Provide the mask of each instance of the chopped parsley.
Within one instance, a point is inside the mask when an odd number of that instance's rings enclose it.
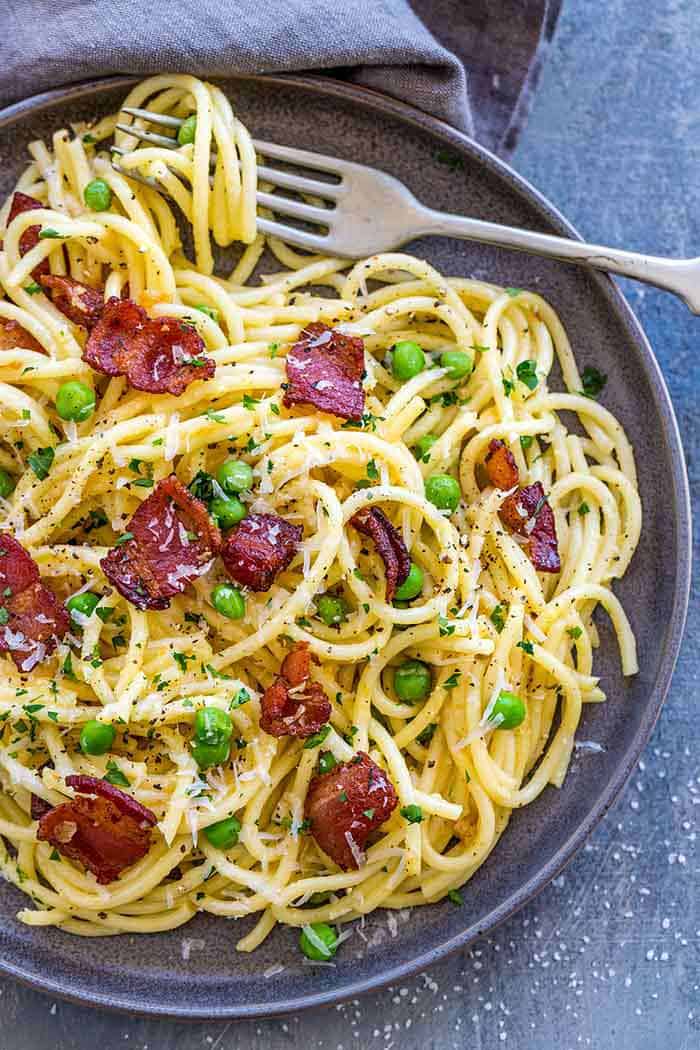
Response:
[[[416,738],[418,742],[425,746],[429,744],[432,739],[437,728],[437,723],[429,723]]]
[[[4,625],[8,623],[9,619],[9,614],[8,610],[4,606],[0,606],[0,625]]]
[[[134,538],[133,532],[127,531],[119,536],[115,542],[115,546],[120,546]]]
[[[585,516],[590,512],[590,508],[588,504],[584,501],[579,505],[578,510],[578,514],[581,516]]]
[[[28,461],[29,465],[38,479],[43,480],[47,478],[54,460],[55,452],[52,446],[38,449],[28,457]]]
[[[260,400],[252,397],[248,394],[244,394],[242,401],[243,407],[251,411],[255,408],[254,407],[260,403]]]
[[[106,768],[106,775],[102,778],[115,786],[124,787],[129,787],[131,784],[114,760],[108,760]]]
[[[490,619],[499,634],[503,631],[505,624],[505,617],[504,619],[505,607],[498,603],[490,614]]]
[[[583,631],[581,627],[575,626],[567,629],[567,633],[571,638],[575,640],[581,637]]]
[[[212,475],[200,470],[195,476],[188,486],[189,492],[196,498],[208,504],[215,497],[214,486],[214,479]]]
[[[411,804],[400,809],[400,814],[410,823],[421,823],[423,818],[422,809],[417,805]]]
[[[379,477],[379,473],[374,459],[370,459],[367,464],[366,470],[366,474],[369,479],[373,480],[377,480]]]
[[[508,287],[504,290],[509,297],[514,298],[518,296],[521,293],[522,289],[513,287]]]
[[[591,399],[596,399],[603,389],[607,381],[607,375],[602,373],[596,368],[592,366],[585,366],[582,373],[582,393],[587,397]]]
[[[318,732],[307,738],[303,746],[304,749],[312,749],[321,745],[330,733],[331,728],[330,724],[325,724]]]
[[[530,448],[534,441],[534,437],[531,435],[521,435],[519,440],[521,447],[524,451]]]
[[[461,670],[457,670],[445,680],[444,684],[444,688],[448,690],[455,688],[459,683],[461,676]]]
[[[244,705],[250,701],[251,697],[249,693],[245,688],[239,689],[229,705],[229,710],[234,710]]]
[[[534,655],[534,648],[532,643],[528,641],[522,641],[516,644],[520,648],[529,655]]]
[[[448,637],[455,633],[455,626],[449,623],[449,622],[444,616],[440,615],[438,618],[440,637]]]
[[[28,294],[32,296],[41,292],[42,290],[40,284],[33,282],[24,287],[24,291]]]
[[[223,414],[216,412],[212,409],[208,407],[204,414],[208,419],[217,423],[223,423],[227,420]]]
[[[464,170],[464,161],[462,157],[450,150],[445,148],[440,148],[434,154],[434,158],[439,164],[448,167],[451,173]]]
[[[516,368],[516,373],[518,380],[528,387],[532,392],[538,385],[538,379],[536,371],[536,360],[529,359],[519,363]]]
[[[454,904],[460,906],[463,904],[463,898],[460,892],[454,889],[448,890],[447,898]]]
[[[51,227],[40,230],[39,235],[39,239],[62,239],[65,235],[60,233]]]
[[[514,382],[502,374],[502,382],[505,396],[510,397],[514,389]]]

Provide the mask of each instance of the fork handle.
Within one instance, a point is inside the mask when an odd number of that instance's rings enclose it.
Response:
[[[499,246],[587,266],[639,280],[673,292],[682,298],[693,313],[700,314],[700,259],[672,259],[646,255],[629,251],[588,244],[556,236],[425,209],[425,226],[421,222],[420,233],[450,236]]]

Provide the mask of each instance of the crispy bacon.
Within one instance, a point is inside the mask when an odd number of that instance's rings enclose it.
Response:
[[[115,360],[116,353],[131,341],[147,320],[147,314],[132,300],[112,297],[104,304],[100,319],[91,332],[81,356],[92,368],[109,376],[116,376],[122,373]]]
[[[311,831],[320,848],[344,870],[359,868],[364,861],[363,853],[369,835],[388,819],[399,801],[393,785],[382,769],[365,752],[359,752],[353,759],[337,766],[328,773],[314,777],[310,783],[305,802],[305,816],[311,823]]]
[[[385,565],[386,585],[386,602],[392,602],[397,588],[406,580],[410,570],[410,556],[399,532],[380,509],[375,507],[364,507],[350,519],[350,523],[360,532],[371,537]]]
[[[297,644],[286,657],[282,664],[279,677],[262,695],[260,727],[271,736],[309,737],[316,733],[329,721],[331,710],[330,702],[320,684],[310,679],[311,656],[306,642]]]
[[[8,350],[19,348],[31,350],[42,353],[46,353],[42,345],[25,329],[16,321],[9,319],[2,319],[0,322],[0,350]]]
[[[186,585],[207,571],[221,544],[221,534],[210,518],[205,504],[196,498],[172,475],[159,483],[153,492],[134,513],[127,530],[128,539],[113,548],[100,563],[105,575],[121,594],[139,609],[163,609],[168,607],[173,596],[184,591]]]
[[[297,404],[309,404],[321,410],[348,420],[361,420],[364,409],[364,392],[362,386],[364,370],[364,344],[361,338],[347,336],[317,321],[308,325],[287,355],[286,364],[288,383],[283,402],[287,407]]]
[[[227,537],[222,547],[221,554],[227,572],[232,579],[254,591],[260,592],[268,590],[277,574],[288,566],[294,557],[303,534],[302,527],[294,525],[282,518],[271,514],[253,514],[247,516]]]
[[[13,196],[8,216],[8,225],[20,214],[27,211],[44,208],[44,204],[32,197],[17,190]],[[38,244],[41,227],[38,223],[29,227],[21,234],[18,244],[20,256],[23,256]],[[50,273],[49,261],[47,257],[33,269],[32,275],[37,282],[41,276]]]
[[[104,305],[103,291],[91,287],[70,277],[49,274],[40,276],[39,282],[58,309],[73,322],[88,329],[92,329],[99,319]]]
[[[490,442],[484,463],[488,479],[493,486],[501,490],[508,490],[518,484],[519,476],[518,468],[512,453],[502,440],[494,439]]]
[[[123,871],[145,855],[150,847],[151,829],[156,823],[156,816],[131,797],[107,782],[93,777],[76,775],[67,777],[65,783],[79,794],[75,799],[52,808],[40,818],[37,837],[48,842],[64,856],[78,861],[95,875],[98,883],[105,884],[115,880]]]
[[[64,636],[69,628],[69,616],[53,592],[41,582],[38,568],[32,558],[13,536],[4,532],[0,536],[0,605],[4,622],[0,626],[0,652],[9,652],[20,670],[27,672],[55,650],[58,639]]]
[[[511,532],[527,540],[526,548],[531,561],[538,571],[555,573],[560,571],[561,567],[554,514],[547,500],[542,484],[538,481],[531,485],[520,489],[506,498],[502,504],[499,513],[501,519]]]
[[[109,375],[125,375],[133,388],[152,393],[167,393],[178,397],[192,381],[210,379],[215,373],[215,362],[204,353],[205,345],[195,329],[172,317],[149,318],[145,311],[131,300],[111,297],[105,305],[100,318],[92,330],[83,353],[83,359],[95,369]]]

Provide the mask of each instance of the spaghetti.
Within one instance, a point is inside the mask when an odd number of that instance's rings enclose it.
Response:
[[[0,260],[0,466],[3,478],[0,529],[18,540],[59,602],[90,593],[95,601],[70,604],[72,623],[27,670],[5,653],[0,688],[0,868],[32,901],[19,918],[86,936],[174,929],[202,910],[230,918],[257,917],[237,948],[252,951],[279,923],[303,928],[323,958],[315,923],[345,923],[379,907],[400,908],[435,902],[462,886],[487,858],[515,810],[565,778],[583,705],[606,699],[593,670],[596,607],[603,606],[615,627],[624,675],[637,672],[634,636],[611,584],[627,570],[642,527],[633,453],[620,423],[590,395],[599,375],[578,371],[565,331],[550,305],[534,293],[441,274],[423,260],[395,252],[358,262],[310,256],[256,232],[256,157],[250,138],[221,90],[188,76],[158,76],[134,88],[125,103],[197,120],[192,139],[174,150],[143,144],[115,129],[117,117],[55,133],[50,147],[35,141],[16,190],[36,203],[9,219],[11,201],[0,214],[5,233]],[[214,510],[220,468],[234,457],[252,483],[236,497],[247,517],[272,515],[294,525],[290,556],[266,589],[238,588],[233,608],[216,609],[211,592],[232,583],[225,562],[212,555],[156,609],[129,600],[100,564],[120,544],[136,543],[128,522],[171,475]],[[139,305],[147,316],[193,328],[214,368],[176,395],[140,390],[127,370],[105,376],[84,360],[89,324],[69,318],[46,273]],[[362,418],[348,419],[290,399],[287,356],[309,324],[364,344]],[[55,834],[40,837],[42,821],[89,788],[93,777],[120,790],[95,795],[90,820],[111,805],[123,826],[147,813],[118,877],[102,879]],[[348,836],[349,860],[334,862],[331,828],[314,827],[313,786],[353,764],[378,770],[386,785],[384,810],[366,809],[365,850]],[[314,735],[261,729],[261,704],[274,686],[283,708],[311,676],[319,709],[331,712]],[[520,491],[491,483],[487,456],[506,446],[519,480],[546,494],[520,532],[504,525],[503,504]],[[553,514],[560,571],[539,572],[528,539],[544,501]],[[94,392],[94,408],[86,419],[64,419],[55,408],[60,387],[77,380]],[[203,760],[197,727],[214,708],[229,726],[220,762]],[[164,195],[128,174],[154,177],[192,225],[195,262],[185,256],[174,212]],[[214,248],[240,241],[246,246],[229,276],[214,273]],[[398,596],[389,601],[389,563],[381,547],[409,552],[414,594],[407,599],[405,558],[391,568]],[[422,351],[419,370],[402,380],[393,364],[400,343]],[[250,279],[266,247],[282,268],[252,284]],[[85,747],[84,729],[106,728],[106,749]],[[112,135],[125,152],[116,171],[101,145]],[[84,204],[96,179],[107,206],[96,210]],[[309,655],[302,679],[286,660],[292,653]],[[555,362],[562,372],[564,393],[548,386]],[[574,413],[582,426],[570,431],[561,413]]]

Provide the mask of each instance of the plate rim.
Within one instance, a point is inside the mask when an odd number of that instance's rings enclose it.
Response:
[[[677,534],[676,585],[660,666],[650,689],[644,717],[597,804],[544,866],[500,905],[490,910],[479,922],[377,974],[335,988],[271,1002],[240,1002],[220,1009],[162,1006],[154,1001],[136,1003],[127,992],[75,991],[63,980],[28,970],[0,956],[0,973],[34,989],[76,1003],[142,1017],[196,1021],[246,1019],[273,1017],[336,1004],[405,979],[473,942],[508,919],[541,892],[572,860],[622,792],[651,736],[669,690],[682,643],[690,595],[692,555],[691,499],[684,451],[673,404],[665,380],[646,333],[623,294],[609,275],[591,270],[593,278],[630,331],[638,347],[650,382],[655,388],[673,472],[674,520]],[[569,238],[583,240],[574,226],[530,181],[480,143],[441,120],[368,87],[314,74],[230,74],[212,80],[260,82],[283,88],[290,85],[326,97],[355,102],[443,139],[446,144],[463,150],[510,184],[514,191],[550,219]],[[91,79],[41,92],[0,109],[0,130],[53,106],[140,82],[142,75],[118,75]]]

